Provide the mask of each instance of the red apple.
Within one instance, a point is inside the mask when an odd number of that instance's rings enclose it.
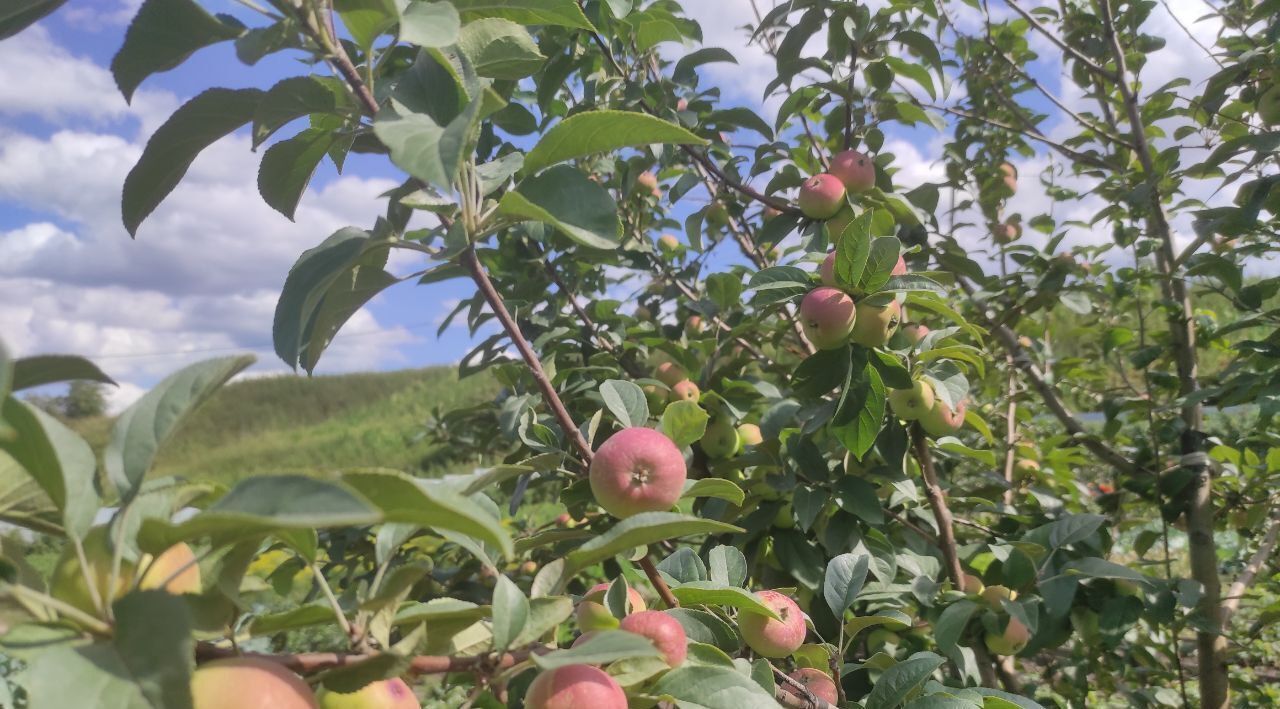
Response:
[[[846,189],[839,179],[829,174],[823,173],[811,177],[803,183],[799,191],[798,206],[804,215],[813,219],[828,219],[835,216],[845,204]]]
[[[598,449],[590,465],[589,483],[597,502],[608,512],[616,517],[623,518],[643,512],[668,510],[680,497],[687,474],[684,458],[680,451],[669,438],[655,430],[641,427],[631,427],[614,434]]]
[[[991,233],[993,238],[996,243],[1006,245],[1015,241],[1021,237],[1021,225],[1015,222],[1005,222],[991,225]]]
[[[683,380],[687,380],[688,376],[684,369],[679,365],[673,362],[667,361],[659,364],[655,370],[655,378],[667,386],[672,387]]]
[[[253,658],[242,657],[217,660],[203,664],[193,673],[190,684],[194,709],[318,709],[318,704],[314,695],[306,683],[279,663]]]
[[[1010,195],[1016,193],[1017,187],[1018,170],[1014,165],[1008,162],[1004,162],[999,166],[999,170],[1002,176],[1003,183]]]
[[[669,401],[673,403],[679,401],[692,401],[697,402],[700,397],[700,389],[693,381],[686,379],[676,383],[671,389],[669,396]]]
[[[695,334],[702,333],[705,329],[705,325],[702,316],[694,315],[689,317],[686,321],[685,327],[686,331]]]
[[[627,709],[628,703],[624,691],[612,677],[600,669],[587,665],[570,665],[541,672],[530,685],[523,702],[526,709]]]
[[[668,665],[674,668],[683,663],[687,655],[687,637],[682,625],[673,617],[661,611],[649,610],[631,614],[622,620],[619,629],[640,635],[650,639],[662,654]]]
[[[161,588],[164,583],[163,590],[173,594],[199,593],[202,589],[200,568],[195,562],[195,556],[189,545],[180,543],[167,549],[152,561],[144,558],[140,564],[146,571],[139,581],[139,589],[144,590]]]
[[[835,349],[845,344],[856,325],[855,320],[857,313],[855,304],[849,295],[836,288],[825,286],[810,291],[802,301],[799,311],[802,326],[807,337],[819,349]]]
[[[826,673],[815,668],[801,668],[790,674],[791,678],[803,685],[808,692],[832,705],[836,704],[838,700],[838,693],[834,679]],[[790,684],[779,681],[778,686],[783,690],[793,694],[798,694]]]
[[[840,180],[849,192],[854,193],[864,192],[874,187],[876,178],[876,170],[874,162],[863,153],[853,150],[846,150],[835,155],[830,164],[829,172]]]
[[[759,655],[770,658],[779,658],[792,654],[803,644],[806,634],[806,628],[804,616],[798,605],[790,598],[776,591],[766,590],[755,593],[756,596],[779,616],[780,620],[776,620],[764,615],[751,613],[746,611],[741,612],[738,619],[740,631],[746,643]]]
[[[913,345],[917,345],[932,331],[927,326],[917,323],[907,323],[902,326],[902,330],[908,341]]]
[[[962,400],[954,409],[939,399],[932,408],[919,418],[919,422],[926,432],[933,436],[942,436],[951,435],[959,431],[963,427],[966,410],[966,404]]]

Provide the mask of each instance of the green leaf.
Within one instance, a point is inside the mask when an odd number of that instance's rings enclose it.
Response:
[[[651,640],[643,636],[619,630],[597,631],[590,639],[575,647],[532,656],[534,663],[542,670],[549,670],[570,665],[581,664],[599,665],[624,659],[662,656]]]
[[[566,556],[567,566],[571,569],[581,569],[633,548],[659,542],[693,535],[740,532],[740,528],[717,521],[704,519],[689,515],[667,512],[647,512],[630,517],[621,521],[606,533],[589,541]]]
[[[727,667],[689,664],[672,670],[661,677],[648,692],[654,695],[671,698],[679,707],[694,709],[744,709],[748,707],[778,707],[773,697],[749,676]]]
[[[901,243],[896,237],[877,237],[872,241],[866,266],[863,276],[863,287],[868,292],[876,292],[889,281],[892,269],[895,267],[901,251]]]
[[[139,534],[139,544],[145,552],[158,552],[176,543],[211,536],[224,540],[244,539],[283,529],[312,529],[373,524],[383,520],[377,508],[346,485],[298,475],[267,475],[244,479],[209,507],[183,522],[174,524],[158,519],[145,520]]]
[[[949,655],[954,651],[970,619],[980,606],[973,601],[966,599],[961,599],[947,606],[940,615],[935,625],[934,637],[939,649],[942,653]]]
[[[463,27],[457,41],[458,48],[469,58],[478,76],[514,80],[523,78],[536,72],[546,60],[528,32],[523,26],[502,18],[486,18],[469,23]]]
[[[1126,566],[1099,558],[1093,557],[1088,557],[1070,562],[1063,567],[1063,574],[1074,574],[1087,576],[1093,578],[1119,579],[1147,583],[1148,579],[1142,574]]]
[[[12,0],[0,8],[0,41],[12,36],[51,13],[63,5],[68,0]]]
[[[320,162],[326,155],[335,138],[333,132],[325,128],[308,128],[295,136],[272,145],[263,156],[258,176],[258,189],[265,202],[293,222],[298,204]]]
[[[136,494],[153,462],[160,446],[179,425],[187,414],[202,404],[220,387],[255,361],[252,355],[239,355],[202,361],[188,366],[168,376],[122,413],[114,424],[110,440],[103,454],[104,466],[108,476],[123,501],[128,501]]]
[[[850,608],[864,584],[869,567],[870,554],[858,554],[850,552],[836,556],[829,561],[826,568],[823,589],[824,598],[836,618],[842,618],[846,610]]]
[[[325,672],[322,676],[322,685],[325,689],[341,694],[350,694],[358,692],[373,682],[394,678],[405,674],[410,666],[410,658],[391,652],[383,652],[349,664],[345,664]]]
[[[921,652],[885,670],[875,684],[865,702],[866,709],[892,709],[902,704],[910,694],[918,687],[939,667],[945,662],[944,658],[929,652]]]
[[[836,246],[835,272],[838,283],[847,288],[855,288],[859,286],[870,255],[872,241],[870,232],[873,212],[869,210],[864,212],[852,221],[841,234],[833,236],[837,239]]]
[[[707,611],[687,608],[675,608],[665,611],[680,622],[689,641],[712,645],[728,653],[736,653],[742,645],[736,630],[725,621],[715,614]]]
[[[591,31],[596,31],[594,27],[574,0],[454,0],[453,3],[465,19],[470,20],[479,17],[501,17],[524,25],[552,25]]]
[[[677,446],[682,448],[691,445],[704,435],[710,418],[709,414],[695,402],[686,400],[681,400],[669,404],[663,412],[661,423],[661,429]]]
[[[741,487],[729,480],[718,478],[703,478],[687,482],[680,498],[685,499],[691,499],[701,497],[712,497],[726,500],[735,505],[742,505],[745,495]]]
[[[115,633],[110,640],[77,647],[63,646],[33,657],[24,676],[30,707],[94,707],[100,709],[132,709],[139,708],[190,709],[193,705],[189,687],[195,647],[187,603],[181,597],[161,591],[142,591],[128,594],[114,603]]]
[[[113,58],[110,67],[117,85],[127,101],[131,101],[134,91],[150,75],[172,69],[180,65],[194,52],[204,47],[238,37],[244,30],[242,25],[225,22],[211,15],[193,0],[145,0],[127,30],[123,45]]]
[[[485,617],[489,614],[489,609],[471,602],[450,598],[436,598],[426,602],[416,602],[408,604],[399,609],[393,622],[395,626],[425,624],[453,621],[469,624]]]
[[[842,401],[831,422],[830,431],[860,460],[874,444],[883,425],[887,393],[878,371],[869,361],[865,348],[854,351],[849,380],[845,387]]]
[[[194,160],[203,149],[250,121],[264,93],[257,89],[234,90],[215,88],[206,90],[179,108],[150,138],[140,158],[125,179],[122,201],[123,222],[130,234],[135,235],[141,223],[179,183]],[[161,0],[149,0],[149,4],[166,4]]]
[[[39,355],[13,360],[11,364],[11,376],[10,391],[20,391],[53,383],[78,380],[91,381],[114,385],[117,383],[90,361],[82,357],[73,355]],[[0,383],[0,397],[7,392],[4,386]]]
[[[704,563],[694,550],[688,547],[681,547],[657,564],[656,568],[663,573],[681,584],[707,580],[708,573]],[[622,608],[619,617],[626,615],[625,608]],[[625,601],[625,593],[621,598]]]
[[[273,85],[262,98],[253,115],[252,142],[255,149],[282,127],[292,121],[309,115],[330,114],[351,109],[351,103],[348,95],[342,84],[334,78],[311,75],[287,78]]]
[[[493,619],[492,624],[494,649],[499,652],[505,651],[520,634],[528,620],[530,607],[529,600],[517,586],[505,575],[499,575],[494,591],[492,607]]]
[[[389,149],[392,162],[409,174],[441,190],[451,190],[457,177],[459,169],[470,146],[474,127],[479,118],[479,112],[483,101],[473,100],[466,104],[465,108],[444,127],[440,126],[427,114],[409,112],[403,105],[393,100],[391,107],[381,110],[374,121],[374,133]]]
[[[273,635],[278,632],[335,623],[335,614],[331,605],[325,600],[317,600],[310,603],[297,606],[281,612],[268,614],[256,617],[249,623],[248,633],[253,636]]]
[[[90,528],[100,503],[94,484],[97,464],[93,451],[83,439],[56,419],[33,405],[10,396],[3,400],[0,416],[17,433],[14,437],[0,438],[0,449],[13,458],[40,487],[61,513],[62,524],[68,532],[81,539]],[[23,481],[13,480],[20,487]]]
[[[711,581],[696,581],[688,583],[684,583],[670,590],[682,606],[697,605],[709,605],[731,607],[744,611],[777,619],[776,613],[759,599],[757,595],[745,589]]]
[[[647,421],[649,414],[647,400],[641,388],[632,382],[621,380],[606,380],[600,387],[600,393],[605,405],[623,427],[635,427],[644,426]]]
[[[571,599],[563,596],[534,598],[529,603],[528,617],[523,629],[511,644],[512,647],[520,647],[536,641],[565,621],[573,614],[574,606]]]
[[[747,576],[747,564],[745,556],[738,548],[726,545],[720,545],[710,550],[708,554],[708,567],[710,579],[718,583],[735,586],[741,586],[745,583]]]
[[[726,49],[715,47],[705,47],[687,54],[677,62],[672,73],[672,80],[681,83],[688,83],[696,78],[696,67],[709,63],[724,62],[738,64],[736,58]]]
[[[458,12],[453,5],[447,2],[416,2],[408,6],[400,17],[399,40],[422,47],[431,48],[446,47],[459,42],[459,33],[461,22]]]
[[[571,166],[558,166],[522,181],[516,189],[505,194],[499,204],[499,213],[509,218],[542,222],[550,225],[583,246],[599,249],[617,249],[620,239],[620,227],[617,204],[604,187],[590,180],[585,174]]]
[[[563,120],[546,133],[526,156],[524,167],[527,172],[533,173],[561,162],[598,153],[611,152],[624,148],[658,144],[674,144],[705,145],[706,141],[680,126],[647,114],[620,111],[603,110],[579,113]]]
[[[1023,540],[1039,544],[1048,548],[1055,549],[1077,543],[1085,540],[1092,536],[1107,520],[1106,516],[1091,514],[1073,514],[1037,528],[1024,535]]]
[[[763,269],[750,277],[747,288],[756,291],[754,301],[757,306],[765,306],[803,296],[812,288],[812,279],[810,273],[793,266],[776,266]]]
[[[396,471],[348,471],[342,479],[384,512],[386,521],[417,524],[422,526],[455,531],[475,538],[491,545],[509,558],[513,553],[513,546],[510,536],[503,528],[500,522],[473,501],[440,484],[417,479]]]
[[[399,12],[394,0],[335,0],[333,6],[338,12],[344,24],[352,37],[361,48],[368,49],[379,35],[388,30],[399,21]]]

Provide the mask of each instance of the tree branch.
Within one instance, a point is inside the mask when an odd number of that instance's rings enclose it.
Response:
[[[1274,552],[1280,539],[1280,505],[1272,509],[1269,526],[1261,542],[1239,575],[1229,588],[1222,605],[1222,615],[1223,631],[1226,632],[1247,591],[1259,572]]]
[[[786,707],[792,707],[796,709],[835,709],[831,704],[813,694],[800,682],[796,680],[786,673],[770,664],[776,680],[787,686],[792,688],[792,692],[779,687],[774,697]]]
[[[275,654],[244,652],[222,647],[209,642],[198,642],[196,649],[196,660],[201,663],[219,659],[241,657],[263,660],[279,664],[297,673],[306,675],[324,670],[353,665],[373,658],[377,654],[349,653],[297,653]],[[551,649],[541,645],[535,645],[499,655],[457,656],[413,656],[406,673],[414,675],[444,674],[458,672],[488,672],[510,668],[536,654],[543,654]]]
[[[1101,77],[1116,82],[1116,75],[1106,69],[1064,41],[1043,24],[1036,17],[1012,0],[1005,0],[1007,5],[1026,20],[1030,25],[1057,46],[1063,53],[1079,62],[1091,71]]]
[[[925,486],[926,496],[932,509],[939,531],[939,544],[945,563],[945,567],[955,589],[964,589],[964,573],[958,555],[952,516],[937,478],[927,437],[919,424],[913,423],[910,428],[914,454],[920,466]]]
[[[670,589],[658,570],[656,568],[647,553],[638,562],[653,587],[668,608],[676,608],[680,606],[679,602],[673,595]]]

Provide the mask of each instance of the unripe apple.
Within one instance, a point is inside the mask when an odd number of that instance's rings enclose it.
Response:
[[[92,528],[81,541],[88,566],[88,577],[92,579],[98,597],[104,604],[111,600],[122,596],[129,591],[137,568],[131,563],[123,559],[115,583],[111,586],[111,575],[113,552],[108,527],[104,525]],[[50,592],[53,597],[91,615],[97,615],[93,600],[93,595],[87,583],[78,558],[72,545],[68,544],[63,550],[50,579]]]
[[[737,431],[742,444],[745,446],[751,446],[760,445],[763,441],[762,432],[758,425],[750,423],[744,423],[737,426]]]
[[[894,413],[900,418],[908,421],[917,420],[934,406],[935,396],[933,388],[930,384],[922,379],[914,380],[912,387],[907,389],[893,389],[888,396],[889,403]]]
[[[681,242],[673,235],[669,234],[663,234],[658,240],[658,248],[661,253],[670,256],[677,254],[681,250],[682,246]]]
[[[835,682],[831,676],[824,672],[815,668],[802,668],[790,674],[790,677],[805,687],[806,690],[816,697],[834,706],[838,700],[838,694]],[[781,682],[777,685],[786,692],[799,695],[789,683]]]
[[[669,401],[673,403],[679,401],[692,401],[697,402],[700,397],[700,388],[692,381],[687,379],[676,383],[671,389],[669,396]]]
[[[651,310],[647,306],[640,305],[635,308],[634,315],[635,318],[642,321],[649,321],[653,320],[653,315]]]
[[[838,178],[849,192],[854,193],[864,192],[874,187],[876,178],[876,170],[874,162],[866,155],[855,150],[846,150],[835,155],[831,161],[829,173]]]
[[[710,459],[726,459],[737,455],[741,448],[741,441],[738,433],[732,421],[725,417],[716,417],[708,425],[699,443],[703,450]]]
[[[680,497],[687,474],[684,458],[680,451],[669,438],[655,430],[641,427],[631,427],[614,434],[598,449],[590,465],[589,484],[597,502],[608,512],[619,519],[643,512],[668,510]]]
[[[518,568],[519,572],[526,575],[533,575],[538,571],[538,567],[537,563],[531,560],[523,561]]]
[[[649,411],[651,415],[660,415],[668,403],[669,389],[663,388],[656,384],[647,384],[642,387],[648,406]]]
[[[717,201],[711,205],[706,213],[706,220],[710,225],[722,227],[729,223],[729,213],[726,205],[721,202]]]
[[[1041,467],[1039,463],[1035,460],[1023,458],[1015,461],[1014,466],[1014,472],[1018,478],[1023,478],[1031,476],[1040,471]]]
[[[631,614],[622,620],[619,629],[637,634],[650,639],[662,654],[668,665],[673,668],[682,664],[687,657],[687,637],[682,625],[673,617],[661,611],[649,610]]]
[[[902,330],[908,342],[913,345],[917,345],[932,331],[927,326],[919,323],[907,323],[902,326]]]
[[[139,588],[143,590],[158,589],[164,583],[163,590],[173,594],[199,593],[202,589],[200,568],[195,562],[195,556],[189,545],[180,543],[167,549],[152,561],[144,558],[139,565],[146,570],[139,582]],[[166,583],[175,572],[179,573]]]
[[[757,597],[778,615],[779,621],[764,615],[756,614],[745,611],[741,612],[738,619],[739,629],[745,642],[759,655],[769,658],[780,658],[791,654],[803,644],[806,633],[805,619],[801,610],[792,599],[781,593],[771,590],[756,592]]]
[[[525,709],[627,709],[628,703],[624,691],[612,677],[598,668],[587,665],[570,665],[541,672],[529,686],[524,701]]]
[[[639,174],[636,179],[637,188],[643,191],[653,192],[658,186],[658,179],[654,173],[646,170]]]
[[[318,709],[317,699],[304,681],[278,663],[260,659],[243,657],[217,660],[203,664],[193,673],[190,684],[195,709]]]
[[[1002,177],[1003,183],[1010,195],[1016,193],[1017,187],[1018,170],[1014,165],[1008,162],[1004,162],[999,167]]]
[[[993,585],[985,587],[981,594],[982,598],[987,605],[993,610],[999,611],[1003,609],[1002,601],[1007,600],[1015,600],[1017,596],[1016,592],[1002,585]]]
[[[819,268],[819,273],[822,285],[830,287],[839,287],[836,276],[835,268],[837,256],[836,251],[830,251],[824,259]]]
[[[604,604],[604,598],[611,584],[605,582],[593,586],[578,604],[576,610],[576,619],[580,630],[585,634],[595,630],[601,630],[615,628],[619,626],[619,620],[613,616]],[[646,610],[647,606],[643,598],[635,588],[627,587],[628,614]]]
[[[1256,111],[1259,117],[1266,126],[1274,126],[1280,124],[1280,86],[1274,86],[1261,94],[1258,98],[1256,104]]]
[[[950,435],[959,431],[963,427],[967,405],[963,400],[953,409],[941,400],[936,400],[934,407],[921,416],[919,422],[927,433],[936,437]]]
[[[985,644],[990,652],[997,655],[1015,655],[1026,647],[1030,639],[1030,634],[1028,628],[1016,618],[1011,617],[1002,634],[986,633],[985,638]]]
[[[688,375],[681,366],[673,362],[667,361],[659,364],[655,370],[655,378],[664,384],[669,387],[673,387],[680,382],[688,379]]]
[[[963,578],[963,586],[961,591],[971,596],[980,596],[985,592],[985,587],[982,580],[974,574],[965,574]]]
[[[685,327],[686,331],[695,334],[701,334],[705,329],[705,325],[703,319],[698,315],[693,315],[686,320]]]
[[[857,314],[849,339],[854,343],[867,347],[883,347],[894,333],[900,321],[900,305],[894,300],[883,306],[872,305],[864,301],[856,306]]]
[[[567,513],[559,514],[554,521],[555,525],[559,527],[566,527],[571,526],[572,520],[573,522],[572,516]]]
[[[797,201],[800,209],[804,215],[812,219],[828,219],[835,216],[845,204],[846,189],[839,179],[827,173],[822,173],[811,177],[802,184]]]
[[[676,105],[676,110],[682,112],[688,109],[688,101],[684,98],[679,98]]]
[[[421,705],[409,686],[400,677],[387,680],[374,682],[353,693],[340,693],[322,689],[316,694],[321,709],[421,709]]]
[[[1021,235],[1021,227],[1019,223],[1013,222],[991,224],[991,234],[994,241],[999,244],[1008,244],[1017,240]]]
[[[840,237],[848,227],[855,220],[856,215],[852,207],[845,205],[836,215],[827,220],[825,224],[829,239],[833,241]]]
[[[804,333],[817,349],[833,349],[843,346],[848,339],[851,331],[855,328],[856,307],[851,297],[839,289],[825,286],[810,291],[802,301],[799,312]]]
[[[1033,340],[1027,336],[1023,335],[1018,338],[1018,343],[1021,347],[1026,348],[1030,348],[1034,346]]]
[[[794,508],[792,502],[785,502],[778,510],[775,515],[772,526],[779,529],[792,529],[797,525],[794,516]]]

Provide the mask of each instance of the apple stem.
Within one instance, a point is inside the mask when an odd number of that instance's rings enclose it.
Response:
[[[679,602],[674,596],[647,553],[638,562],[657,593],[668,608],[676,608],[680,606]]]

